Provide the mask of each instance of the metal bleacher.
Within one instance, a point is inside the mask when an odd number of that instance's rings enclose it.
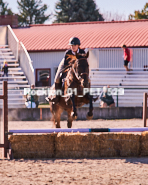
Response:
[[[148,93],[148,70],[144,70],[140,68],[134,69],[132,71],[126,72],[124,68],[120,69],[111,69],[103,68],[105,69],[100,68],[102,69],[91,69],[90,71],[91,87],[94,88],[104,88],[102,87],[108,85],[112,88],[124,88],[124,95],[119,95],[117,99],[117,95],[113,95],[113,97],[115,101],[116,106],[121,107],[142,107],[143,105],[143,93],[146,92]],[[94,104],[94,106],[98,107],[99,105],[99,100],[97,100]]]
[[[2,69],[4,61],[5,59],[8,64],[8,77],[4,76],[3,78],[2,74],[4,73],[0,70],[0,94],[3,94],[3,81],[6,80],[7,80],[8,84],[8,108],[20,108],[25,107],[24,88],[28,88],[31,86],[29,85],[28,84],[28,80],[26,80],[26,75],[25,77],[24,73],[19,65],[19,64],[8,45],[0,45],[0,69]],[[0,107],[2,107],[2,101],[0,101]]]

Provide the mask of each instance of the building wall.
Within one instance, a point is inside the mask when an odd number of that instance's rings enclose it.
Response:
[[[142,118],[142,112],[143,108],[141,107],[122,107],[106,108],[94,107],[93,114],[93,119],[127,119],[138,118]],[[35,108],[31,110],[26,108],[14,108],[12,109],[8,109],[8,120],[10,121],[33,120],[40,120],[40,110],[39,108]],[[88,107],[82,107],[78,109],[78,120],[84,120],[86,119],[86,115],[88,111]],[[51,112],[50,112],[49,108],[43,108],[42,111],[42,119],[45,120],[51,120],[52,116]],[[61,119],[66,120],[67,120],[67,113],[65,112],[64,111],[61,115]],[[0,117],[2,113],[1,109],[0,108]],[[147,109],[147,113],[148,115],[148,111]]]
[[[90,69],[95,68],[123,68],[123,50],[120,48],[101,48],[103,49],[97,48],[99,49],[90,49],[89,52],[90,52],[88,62],[89,60]],[[54,82],[55,70],[58,66],[64,55],[64,50],[63,52],[59,51],[55,52],[39,52],[29,53],[30,56],[33,62],[33,65],[34,69],[41,68],[50,68],[51,70],[51,86]],[[133,68],[139,68],[143,69],[146,64],[148,67],[148,48],[129,48],[132,49],[133,55]]]
[[[58,66],[64,55],[64,51],[62,52],[58,51],[60,52],[39,52],[29,53],[30,56],[32,61],[33,61],[33,66],[35,70],[39,68],[50,68],[51,70],[51,86],[54,82],[55,70]]]
[[[133,67],[136,68],[142,68],[143,69],[146,64],[148,67],[148,48],[134,48],[133,51]]]

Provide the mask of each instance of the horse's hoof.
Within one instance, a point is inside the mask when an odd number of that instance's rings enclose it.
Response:
[[[56,125],[56,128],[62,128],[58,125]]]
[[[94,115],[90,116],[87,115],[87,120],[92,120],[93,116]]]
[[[90,116],[88,112],[86,117],[89,121],[90,120],[93,118],[93,114],[91,115]]]
[[[72,122],[68,122],[67,125],[68,128],[71,128],[72,126]]]

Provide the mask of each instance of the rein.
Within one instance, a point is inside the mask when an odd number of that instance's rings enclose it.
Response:
[[[60,71],[60,73],[64,71],[73,65],[71,64],[70,64],[64,68]]]
[[[88,73],[85,72],[80,74],[80,76],[77,75],[79,74],[77,74],[75,69],[74,68],[74,64],[72,65],[72,69],[76,78],[79,82],[80,84],[82,79],[81,76],[85,74],[88,76]]]

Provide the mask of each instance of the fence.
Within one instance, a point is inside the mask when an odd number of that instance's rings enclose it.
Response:
[[[20,58],[20,65],[28,80],[30,85],[33,84],[35,84],[35,77],[34,70],[31,59],[27,51],[22,42],[20,42],[20,56],[19,54]]]
[[[147,125],[147,102],[148,94],[146,93],[144,93],[143,98],[143,115],[144,127],[148,126]]]
[[[4,81],[3,84],[3,95],[0,95],[0,99],[3,99],[3,132],[4,130],[3,135],[3,144],[0,144],[0,148],[2,148],[4,152],[3,151],[2,158],[6,157],[4,158],[10,158],[11,154],[11,150],[9,148],[8,132],[8,101],[7,86],[7,81]]]
[[[8,26],[8,44],[14,55],[17,61],[18,61],[18,53],[19,45],[19,41],[15,35],[11,27],[10,26],[9,24]]]
[[[148,88],[124,88],[124,93],[126,89],[127,90],[135,90],[136,93],[136,90],[143,90],[143,91],[148,90]],[[120,105],[120,94],[119,96],[117,92],[116,97],[116,106],[119,107]],[[138,105],[137,103],[137,105],[142,107],[143,106],[143,102],[141,102],[141,105]],[[141,99],[142,94],[138,94],[141,95],[141,96],[139,96],[139,97],[138,101],[140,99],[141,101]],[[118,89],[121,89],[118,87],[116,87],[118,93]],[[129,99],[127,102],[127,106],[129,101]],[[136,103],[136,99],[135,97],[135,101]],[[140,92],[142,93],[144,92]],[[134,97],[134,94],[133,95]],[[126,99],[126,98],[125,97],[125,99]]]

